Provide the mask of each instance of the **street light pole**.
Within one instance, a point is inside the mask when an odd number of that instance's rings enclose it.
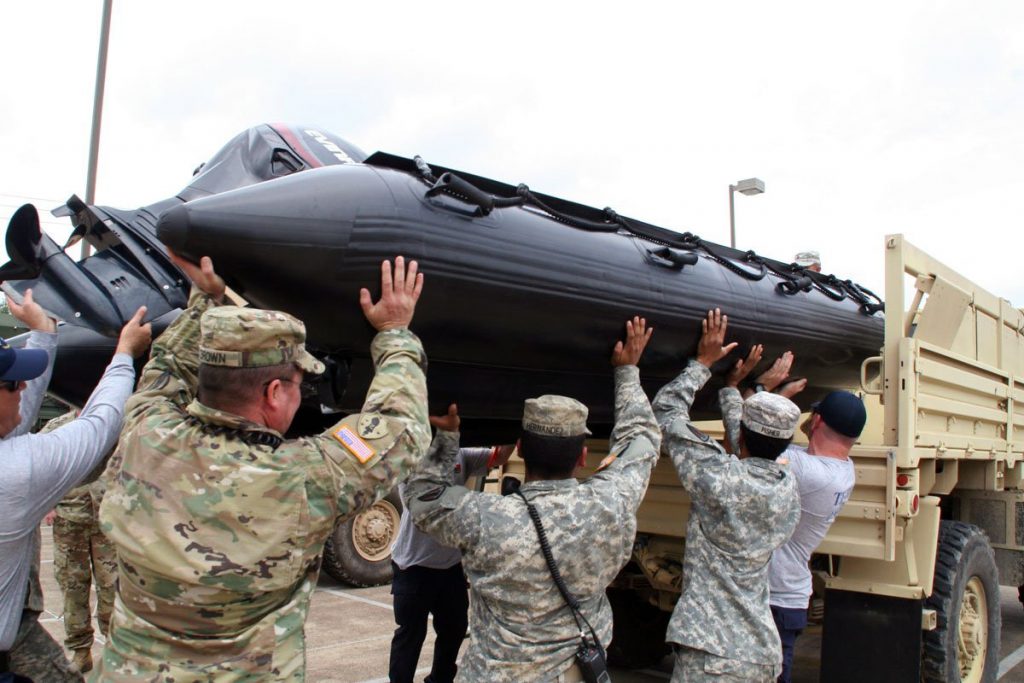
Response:
[[[736,189],[736,185],[730,184],[729,187],[729,208],[730,230],[730,246],[734,249],[736,244],[735,233],[734,197],[734,194]]]
[[[85,197],[85,202],[88,206],[95,202],[95,191],[103,102],[112,4],[112,0],[104,0],[101,24],[101,29],[94,98],[87,179]],[[89,243],[83,239],[82,246],[82,258],[87,257],[91,251]]]
[[[746,195],[756,195],[765,192],[765,182],[757,178],[749,178],[744,180],[739,181],[734,185],[730,183],[729,188],[730,237],[730,246],[734,249],[736,245],[735,230],[734,201],[734,193],[738,191]]]

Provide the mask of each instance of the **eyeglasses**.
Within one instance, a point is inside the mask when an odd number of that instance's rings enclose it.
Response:
[[[0,388],[9,392],[14,392],[20,389],[22,384],[22,381],[6,380],[0,380]]]

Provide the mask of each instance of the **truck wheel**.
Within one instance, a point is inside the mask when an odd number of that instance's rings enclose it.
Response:
[[[998,574],[992,549],[984,532],[976,526],[957,521],[943,520],[940,527],[933,591],[925,606],[937,611],[937,629],[923,633],[923,680],[927,683],[995,683],[999,663],[999,650],[1001,623]]]
[[[650,604],[631,591],[620,589],[609,589],[607,593],[613,614],[613,636],[607,652],[609,661],[613,665],[632,669],[648,667],[661,661],[670,651],[665,639],[670,614]]]
[[[340,581],[361,587],[367,587],[385,584],[392,580],[391,549],[398,532],[401,513],[403,508],[397,487],[384,498],[357,515],[337,525],[325,545],[323,560],[324,569],[331,576]]]

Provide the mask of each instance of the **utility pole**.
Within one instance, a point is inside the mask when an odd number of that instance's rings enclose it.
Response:
[[[101,29],[95,86],[89,156],[85,198],[85,204],[92,205],[95,201],[95,191],[99,149],[108,47],[112,4],[112,0],[104,0],[101,24]],[[90,255],[91,249],[88,241],[82,240],[82,259]]]

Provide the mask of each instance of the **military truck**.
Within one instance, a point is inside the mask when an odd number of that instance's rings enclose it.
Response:
[[[994,681],[999,664],[1000,616],[999,585],[1021,586],[1024,548],[1024,313],[908,243],[900,234],[885,238],[886,315],[884,345],[877,356],[862,359],[859,391],[869,408],[869,422],[852,455],[856,469],[856,488],[812,560],[824,598],[821,680],[832,683],[874,681]],[[638,515],[638,529],[632,559],[608,591],[616,617],[611,656],[626,665],[643,666],[659,659],[667,652],[663,642],[669,614],[679,596],[689,503],[668,457],[659,460]],[[596,467],[608,443],[590,442],[589,467]],[[502,477],[522,477],[522,461],[512,461]]]

